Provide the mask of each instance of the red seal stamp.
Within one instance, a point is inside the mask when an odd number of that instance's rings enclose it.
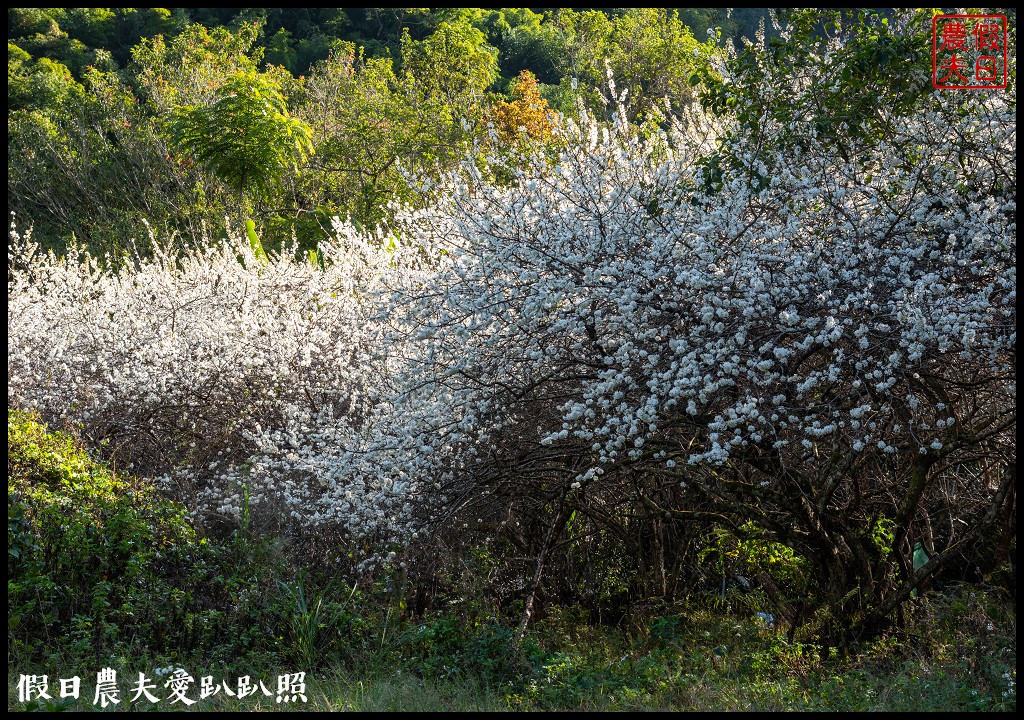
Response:
[[[934,16],[932,22],[932,72],[933,86],[937,89],[1005,89],[1007,84],[1007,19],[1005,15],[956,14],[952,15],[940,14]]]

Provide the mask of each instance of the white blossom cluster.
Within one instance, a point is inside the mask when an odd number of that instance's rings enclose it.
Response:
[[[909,461],[962,440],[961,419],[986,430],[1015,413],[1015,129],[1012,106],[990,97],[962,115],[933,110],[905,120],[890,139],[854,161],[845,161],[813,139],[767,166],[742,145],[729,148],[742,161],[719,192],[703,190],[702,161],[714,148],[706,123],[690,122],[676,137],[643,143],[627,126],[605,129],[590,121],[569,130],[569,147],[555,165],[525,164],[512,185],[455,183],[447,202],[400,219],[399,234],[409,245],[443,251],[427,284],[410,283],[380,295],[378,321],[389,329],[388,348],[402,348],[394,397],[357,431],[304,426],[311,443],[300,464],[327,484],[323,514],[407,536],[500,490],[498,480],[523,484],[538,473],[577,489],[610,472],[655,468],[686,478],[687,468],[746,458],[783,457],[791,466],[830,463],[840,469],[858,454]],[[378,512],[368,517],[355,511],[376,478]],[[764,188],[752,189],[751,170],[771,176]]]
[[[356,423],[368,410],[373,392],[391,370],[369,356],[376,330],[364,300],[383,279],[406,261],[399,250],[372,243],[337,222],[333,239],[323,245],[314,261],[296,261],[288,252],[269,259],[255,252],[247,239],[235,239],[180,253],[158,245],[153,258],[102,262],[74,249],[63,258],[41,253],[29,236],[12,227],[9,246],[8,318],[8,393],[10,406],[34,408],[55,425],[74,425],[91,444],[105,443],[116,464],[137,473],[163,476],[190,506],[240,515],[245,492],[253,505],[274,497],[292,507],[308,505],[320,486],[273,479],[259,473],[257,439],[265,435],[298,452],[307,440],[283,430],[293,416],[328,418],[340,416]]]
[[[340,224],[322,269],[282,256],[262,264],[241,242],[142,263],[112,273],[78,261],[32,257],[18,244],[9,287],[9,401],[86,424],[100,434],[141,436],[157,425],[175,446],[174,464],[205,489],[211,506],[235,513],[242,483],[254,494],[274,493],[305,523],[340,523],[357,535],[402,542],[529,477],[578,491],[601,478],[644,470],[686,479],[691,470],[738,462],[842,466],[858,454],[909,463],[1015,418],[1015,110],[1004,95],[980,93],[952,109],[937,94],[912,116],[895,120],[889,136],[850,159],[816,138],[811,124],[801,144],[780,143],[769,157],[773,129],[767,119],[755,147],[738,127],[721,127],[696,111],[667,135],[644,139],[627,123],[604,128],[586,116],[567,124],[560,158],[526,157],[510,182],[491,182],[470,164],[435,206],[400,215],[391,239],[362,238]],[[182,449],[212,443],[232,450],[225,463]],[[711,182],[711,158],[724,170]]]

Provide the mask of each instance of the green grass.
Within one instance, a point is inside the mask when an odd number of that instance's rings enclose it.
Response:
[[[306,701],[284,703],[276,701],[276,677],[271,673],[263,674],[264,684],[274,693],[270,697],[259,691],[243,699],[229,697],[222,691],[187,708],[180,702],[171,705],[169,693],[161,687],[153,693],[162,700],[155,704],[144,700],[131,703],[129,689],[132,683],[121,680],[120,704],[107,706],[106,710],[154,711],[184,709],[209,712],[256,711],[367,711],[371,712],[412,710],[427,711],[488,711],[507,710],[508,706],[500,692],[480,682],[427,680],[401,671],[362,680],[343,671],[326,669],[322,675],[307,676],[305,686]],[[18,703],[18,675],[9,676],[9,711],[42,710],[100,711],[104,709],[93,702],[94,682],[83,677],[81,698],[77,701],[44,700],[25,703]],[[185,695],[191,699],[199,698],[197,683]]]
[[[66,435],[50,432],[29,414],[9,413],[9,697],[8,710],[94,710],[96,672],[107,666],[117,671],[121,710],[273,711],[278,709],[319,711],[634,710],[1015,711],[1016,621],[1014,599],[992,587],[952,585],[930,591],[909,607],[904,630],[840,651],[792,642],[748,613],[729,612],[706,597],[632,616],[628,628],[593,625],[576,609],[548,607],[520,644],[514,640],[515,618],[492,618],[472,594],[453,591],[434,606],[446,608],[414,621],[404,614],[404,594],[381,580],[355,585],[295,566],[282,538],[237,535],[221,544],[198,537],[182,509],[137,480],[121,478],[90,458]],[[200,700],[199,679],[206,675],[233,688],[242,674],[267,687],[241,700],[222,691]],[[157,668],[182,667],[195,679],[185,695],[198,702],[188,707],[173,703]],[[278,675],[305,672],[305,703],[277,702]],[[20,675],[47,676],[50,700],[19,700]],[[156,686],[157,705],[129,701],[140,671]],[[61,701],[59,679],[81,676],[80,699]]]
[[[909,660],[889,666],[857,667],[856,663],[836,664],[824,663],[798,670],[782,664],[773,672],[737,670],[743,659],[730,659],[720,666],[694,667],[687,663],[664,665],[652,676],[637,666],[658,666],[661,661],[639,654],[610,664],[586,655],[564,653],[539,666],[536,676],[518,688],[496,685],[478,677],[457,676],[449,678],[424,677],[408,670],[355,671],[326,667],[308,672],[305,690],[306,702],[282,704],[260,692],[243,700],[227,697],[223,692],[199,702],[187,709],[209,711],[241,711],[298,709],[312,711],[436,711],[567,710],[620,711],[624,710],[715,711],[747,710],[898,711],[1015,711],[1015,691],[1006,679],[970,668],[967,663],[922,666]],[[155,691],[162,703],[128,703],[130,683],[122,674],[120,709],[145,710],[184,709],[171,703],[162,685]],[[17,674],[9,675],[9,710],[53,709],[57,702],[18,703]],[[81,700],[66,705],[67,710],[99,710],[92,700],[93,678],[83,677]],[[254,677],[260,677],[276,696],[276,671],[253,671]],[[198,688],[194,684],[186,695],[198,700]],[[1015,682],[1015,668],[1007,672]],[[224,679],[212,670],[216,682]]]
[[[306,699],[297,709],[326,711],[621,710],[720,711],[740,710],[907,711],[1015,711],[1015,624],[1012,617],[986,618],[984,638],[951,631],[935,613],[956,609],[971,592],[959,588],[956,596],[936,596],[913,629],[922,635],[916,647],[894,638],[881,639],[850,657],[823,658],[817,646],[789,644],[770,628],[704,611],[657,619],[648,630],[631,638],[616,629],[538,625],[521,648],[508,648],[526,661],[514,675],[500,678],[479,664],[471,671],[457,665],[467,657],[465,650],[453,651],[456,637],[448,637],[432,655],[401,636],[424,625],[404,629],[375,653],[363,654],[355,663],[342,656],[324,657],[315,665],[253,666],[247,670],[183,665],[196,680],[186,695],[198,700],[198,677],[208,674],[234,688],[239,673],[263,680],[272,697],[259,692],[243,700],[219,694],[199,701],[188,709],[214,711],[295,709],[297,705],[276,703],[277,675],[306,671]],[[71,666],[25,667],[12,664],[9,676],[9,711],[50,705],[17,702],[18,673],[48,673],[53,696],[61,676],[82,675],[82,698],[66,709],[94,710],[95,669]],[[152,666],[116,660],[123,709],[139,670],[158,685],[159,705],[132,703],[130,709],[176,709]],[[451,627],[447,615],[424,624]],[[461,640],[472,647],[473,635],[462,627]]]

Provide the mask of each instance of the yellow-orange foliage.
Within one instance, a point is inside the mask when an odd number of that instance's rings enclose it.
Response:
[[[502,141],[511,144],[522,142],[527,139],[545,143],[550,140],[555,124],[555,114],[549,107],[546,100],[540,96],[537,79],[530,71],[524,69],[516,79],[511,92],[512,102],[499,101],[492,109],[491,119]]]

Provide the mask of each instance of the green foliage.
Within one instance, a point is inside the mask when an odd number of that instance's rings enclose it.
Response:
[[[877,520],[870,528],[871,539],[874,546],[879,555],[884,556],[891,552],[896,524],[894,520],[883,517]]]
[[[784,544],[772,540],[767,532],[749,521],[735,533],[718,527],[710,534],[698,556],[699,561],[710,563],[716,576],[721,578],[726,585],[723,592],[716,593],[713,602],[720,607],[744,608],[748,612],[771,610],[785,614],[790,604],[798,600],[807,590],[809,579],[809,563]],[[734,575],[741,575],[768,589],[768,598],[764,597],[763,592],[729,592],[732,588],[726,579]]]
[[[281,28],[269,41],[264,57],[266,62],[280,65],[293,74],[297,72],[298,67],[298,56],[295,50],[291,35],[285,28]]]
[[[150,238],[138,236],[144,220],[164,240],[178,233],[190,242],[200,242],[224,223],[224,216],[244,217],[248,214],[237,192],[229,193],[222,182],[188,157],[172,157],[161,126],[161,108],[169,112],[179,103],[215,101],[220,87],[231,77],[231,72],[255,72],[255,61],[247,56],[257,30],[250,26],[235,33],[192,28],[169,41],[159,36],[136,47],[131,86],[117,73],[95,67],[83,71],[84,90],[68,78],[66,71],[56,74],[40,61],[30,61],[15,45],[8,49],[15,105],[25,108],[8,113],[9,207],[24,221],[33,224],[36,238],[58,249],[72,237],[102,255],[107,250],[119,255],[133,238],[144,249]],[[277,83],[278,73],[267,75],[269,84]],[[39,87],[54,88],[53,92],[43,92]]]
[[[9,112],[20,110],[36,110],[62,112],[84,96],[84,88],[74,80],[69,69],[60,63],[45,57],[33,60],[30,54],[9,41],[8,48],[8,102]]]
[[[442,22],[428,38],[422,41],[413,40],[406,30],[402,37],[402,59],[404,71],[415,77],[427,96],[437,97],[453,108],[466,109],[483,99],[483,92],[497,79],[497,50],[487,45],[485,35],[462,17],[449,21]]]
[[[67,33],[87,46],[94,48],[108,48],[116,39],[117,29],[115,25],[116,14],[109,8],[58,8],[56,20]]]
[[[676,107],[688,103],[691,97],[688,79],[695,68],[705,66],[709,56],[717,52],[711,48],[701,45],[680,21],[675,11],[652,8],[632,8],[615,20],[610,38],[609,61],[619,90],[628,89],[630,96],[636,98],[641,105],[658,103],[664,99]]]
[[[335,618],[330,627],[356,627],[360,624],[343,613],[345,597],[316,607],[272,595],[276,579],[290,579],[278,538],[250,538],[245,530],[227,547],[198,536],[183,508],[140,481],[120,476],[90,458],[67,434],[49,432],[31,413],[9,411],[8,597],[9,605],[9,657],[23,664],[61,666],[112,662],[141,665],[171,661],[211,663],[248,672],[253,665],[276,666],[279,657],[296,656],[289,628],[308,626],[311,613],[318,627],[329,617]],[[318,647],[327,630],[316,636],[304,635],[305,648]]]
[[[280,592],[278,611],[289,631],[290,646],[299,665],[303,667],[312,667],[325,651],[330,636],[339,632],[343,619],[352,614],[346,611],[359,586],[353,584],[352,589],[346,593],[341,593],[341,602],[337,598],[338,593],[332,580],[321,592],[309,598],[302,577],[293,584],[277,581]]]
[[[9,656],[21,671],[111,664],[133,672],[172,660],[197,676],[235,671],[266,677],[285,667],[307,671],[311,701],[339,708],[506,707],[513,709],[820,710],[1015,710],[1015,615],[1011,599],[964,586],[926,594],[914,610],[905,635],[885,635],[842,656],[812,644],[794,643],[749,615],[712,612],[695,604],[661,608],[631,633],[586,622],[578,612],[553,608],[518,645],[511,625],[489,615],[476,588],[454,586],[437,600],[447,608],[417,621],[397,617],[395,600],[407,587],[381,578],[362,588],[309,572],[291,576],[273,542],[251,537],[243,524],[234,550],[197,539],[182,509],[140,483],[123,479],[93,461],[66,435],[48,432],[29,413],[9,412]],[[751,530],[742,541],[721,536],[721,549],[760,563],[792,562],[786,553]],[[88,700],[60,705],[40,703],[19,709],[78,709]],[[209,698],[203,710],[228,701]]]
[[[523,70],[530,70],[542,83],[557,84],[561,79],[561,57],[565,47],[564,36],[553,22],[544,22],[545,16],[526,8],[505,8],[489,20],[488,38],[500,51],[500,65],[502,76],[509,78],[518,77]]]
[[[268,262],[269,259],[255,230],[255,222],[248,218],[245,222],[245,227],[248,239],[253,252],[257,259],[264,263]]]
[[[120,252],[129,237],[146,245],[136,229],[144,218],[160,237],[178,236],[188,244],[221,233],[225,216],[235,224],[257,216],[265,246],[275,249],[295,236],[305,249],[319,241],[335,214],[369,226],[388,219],[396,206],[428,201],[408,178],[410,169],[433,180],[463,157],[469,142],[484,135],[484,120],[501,98],[488,91],[509,91],[530,137],[549,142],[544,106],[574,113],[578,96],[600,109],[606,88],[605,57],[636,98],[633,108],[650,109],[645,92],[686,94],[694,43],[673,14],[655,10],[620,13],[557,11],[545,15],[526,9],[219,9],[10,9],[9,82],[9,204],[43,242],[59,248],[73,236],[95,250]],[[539,79],[534,100],[516,97],[515,74],[531,69]],[[674,59],[667,65],[653,58],[663,51]]]
[[[93,461],[66,435],[49,433],[31,415],[11,411],[8,420],[8,561],[9,651],[26,660],[54,650],[56,638],[74,658],[98,660],[116,652],[150,653],[169,652],[204,641],[208,632],[202,607],[218,593],[215,585],[207,585],[214,564],[211,550],[195,533],[182,506],[160,498],[152,487],[122,479]]]
[[[132,61],[130,68],[141,98],[159,114],[170,113],[184,106],[209,106],[222,96],[221,87],[228,79],[242,77],[249,73],[255,73],[263,51],[253,47],[260,30],[258,26],[244,25],[234,32],[226,28],[207,29],[200,25],[193,24],[169,41],[160,35],[142,41],[132,49]]]
[[[53,10],[48,8],[8,8],[8,32],[9,38],[19,38],[52,32],[57,23],[53,18]]]
[[[173,161],[151,117],[117,75],[94,69],[85,74],[86,92],[67,94],[64,104],[37,110],[22,110],[8,114],[9,207],[19,218],[34,224],[35,238],[59,249],[73,236],[101,255],[107,250],[121,251],[132,237],[143,247],[149,239],[138,235],[145,219],[160,236],[182,230],[192,237],[202,237],[202,223],[223,222],[225,195],[215,181],[201,186],[195,169]]]
[[[440,167],[450,167],[463,156],[470,135],[445,99],[427,93],[416,78],[408,74],[396,76],[390,58],[365,58],[354,46],[341,47],[325,61],[316,65],[304,80],[295,111],[312,129],[315,153],[297,181],[296,195],[305,199],[305,207],[326,226],[331,216],[349,217],[362,224],[372,226],[393,212],[392,204],[413,204],[424,201],[406,174],[410,169],[436,178]],[[315,224],[309,230],[320,230]]]
[[[527,650],[516,644],[513,629],[491,619],[467,625],[465,618],[453,613],[445,613],[408,628],[397,634],[393,643],[393,650],[406,660],[402,663],[410,670],[429,678],[452,679],[458,677],[477,677],[498,685],[516,681],[532,668],[526,656]]]
[[[175,35],[183,29],[185,22],[183,10],[172,11],[162,8],[13,8],[8,11],[9,21],[9,38],[28,43],[52,58],[68,62],[79,80],[87,64],[104,52],[120,67],[130,59],[130,49],[142,39],[163,35]]]
[[[611,17],[600,11],[575,11],[564,8],[553,15],[552,22],[564,39],[560,53],[559,72],[563,79],[575,78],[580,81],[578,92],[593,110],[603,111],[608,93],[608,72],[613,76],[617,95],[625,91],[630,99],[629,110],[636,116],[662,117],[666,101],[675,108],[690,103],[692,96],[689,79],[694,73],[711,74],[709,59],[724,54],[711,41],[699,43],[673,10],[657,8],[631,8],[619,16]],[[564,101],[556,105],[562,112],[571,110]]]
[[[801,10],[791,14],[792,30],[787,36],[771,38],[764,45],[750,44],[728,63],[733,76],[728,82],[706,69],[699,69],[692,78],[701,84],[701,102],[716,114],[735,114],[745,132],[753,132],[751,143],[757,147],[761,124],[767,118],[791,129],[784,142],[798,143],[810,132],[833,143],[847,157],[886,136],[895,121],[911,112],[923,95],[930,92],[931,12],[922,10],[910,17],[905,28],[898,28],[879,12],[860,10],[853,19],[837,11]],[[795,103],[791,94],[781,90],[790,82],[810,83],[816,90]],[[846,39],[839,48],[829,42],[837,35]],[[765,159],[774,156],[775,148],[762,148]],[[785,78],[785,83],[767,81]]]
[[[782,581],[794,587],[805,584],[808,567],[807,561],[799,556],[787,545],[769,539],[765,532],[752,523],[748,523],[740,529],[744,531],[744,536],[736,542],[736,549],[738,557],[750,571],[767,571],[774,574]]]
[[[306,124],[290,115],[278,84],[269,78],[250,72],[233,76],[221,87],[219,99],[208,107],[186,106],[175,111],[170,122],[172,142],[178,152],[187,153],[206,166],[228,185],[240,193],[247,192],[259,196],[268,194],[285,171],[293,168],[312,151],[310,129]]]
[[[9,9],[9,41],[13,40],[33,56],[46,58],[65,66],[78,76],[95,55],[95,51],[86,46],[81,40],[72,37],[60,27],[58,21],[63,18],[63,11],[59,9]]]
[[[187,17],[183,8],[166,9],[162,8],[113,8],[114,16],[114,28],[111,38],[111,44],[108,48],[118,63],[123,67],[130,61],[132,48],[142,40],[159,36],[172,37],[182,32],[187,26]]]

